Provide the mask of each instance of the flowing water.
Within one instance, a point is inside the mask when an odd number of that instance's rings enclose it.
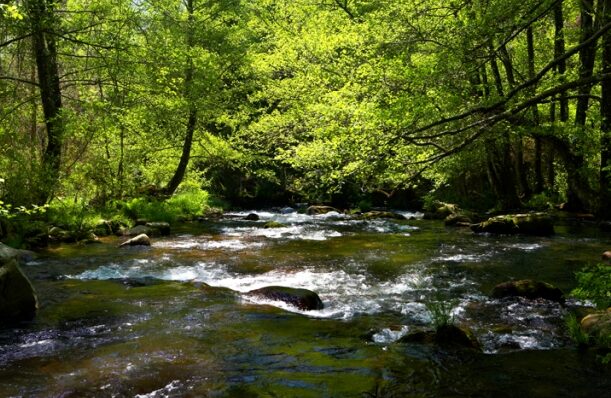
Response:
[[[445,228],[440,222],[420,220],[421,213],[405,213],[407,221],[382,220],[362,221],[335,213],[320,216],[258,212],[261,221],[242,220],[247,213],[228,214],[223,220],[186,224],[175,228],[171,237],[154,239],[152,247],[117,248],[120,238],[108,238],[101,244],[87,246],[65,245],[50,249],[23,267],[38,292],[41,307],[34,322],[0,330],[0,397],[185,397],[189,396],[284,397],[403,396],[424,397],[486,396],[507,397],[604,397],[611,391],[611,372],[589,352],[578,351],[568,336],[563,320],[572,306],[585,304],[569,301],[566,307],[543,300],[508,299],[492,300],[487,295],[495,284],[508,280],[529,278],[547,281],[568,292],[575,285],[573,273],[609,249],[610,237],[590,228],[557,228],[558,234],[549,238],[474,235],[467,230]],[[396,341],[410,331],[428,327],[434,322],[430,303],[445,303],[456,323],[472,330],[483,348],[483,353]],[[316,291],[326,306],[323,310],[303,312],[282,303],[246,299],[241,293],[273,284]],[[262,224],[273,219],[287,226],[265,230]]]

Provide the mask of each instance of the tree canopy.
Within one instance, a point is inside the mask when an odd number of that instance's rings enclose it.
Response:
[[[611,2],[607,0],[481,0],[423,1],[319,0],[315,1],[165,0],[126,1],[118,0],[27,0],[0,2],[0,200],[18,205],[42,204],[60,197],[78,197],[96,203],[148,193],[171,195],[186,180],[236,204],[269,204],[300,200],[352,204],[362,200],[388,202],[417,198],[441,198],[484,208],[510,209],[547,200],[566,203],[568,209],[592,211],[609,218],[610,189],[611,71]]]

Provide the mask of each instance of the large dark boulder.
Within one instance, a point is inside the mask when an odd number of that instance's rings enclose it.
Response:
[[[119,247],[132,246],[151,246],[151,242],[149,237],[145,234],[140,234],[135,237],[128,240],[119,245],[121,246]]]
[[[413,343],[434,344],[446,347],[451,346],[468,348],[473,349],[481,349],[479,342],[477,340],[471,331],[452,324],[446,324],[448,325],[443,325],[434,330],[423,330],[411,332],[399,339],[399,342],[406,343]]]
[[[548,236],[554,234],[554,227],[552,218],[548,215],[544,213],[532,213],[530,214],[517,214],[503,215],[490,218],[483,222],[471,226],[472,232],[481,233],[506,234],[521,234],[539,236]]]
[[[170,235],[171,231],[170,223],[166,222],[149,222],[144,225],[156,231],[153,235],[158,234],[162,236],[166,236]]]
[[[534,299],[541,298],[562,303],[564,303],[564,294],[559,288],[555,287],[549,283],[531,280],[519,280],[515,281],[510,281],[502,283],[494,287],[491,293],[492,298],[517,297],[524,297],[530,299]]]
[[[325,214],[331,212],[338,212],[339,214],[339,210],[333,207],[329,206],[315,205],[316,206],[311,206],[306,209],[306,214],[309,215],[320,215]]]
[[[244,217],[244,220],[253,221],[259,221],[260,219],[260,217],[255,213],[249,213],[248,215]]]
[[[32,319],[34,316],[38,307],[37,299],[33,287],[28,279],[19,268],[17,260],[13,258],[0,259],[0,323]]]
[[[246,296],[248,296],[275,301],[281,301],[293,306],[301,310],[319,310],[324,308],[322,301],[316,293],[306,289],[293,288],[278,286],[270,286],[246,292]]]

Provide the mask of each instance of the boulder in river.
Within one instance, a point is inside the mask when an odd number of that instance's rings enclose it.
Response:
[[[387,211],[370,211],[364,213],[359,216],[359,218],[367,220],[374,219],[386,219],[405,220],[406,218],[401,214],[395,212]]]
[[[454,346],[480,350],[481,348],[479,343],[471,331],[452,324],[448,324],[439,327],[435,330],[424,330],[411,332],[399,339],[399,342],[406,343],[419,343],[436,344],[442,346]]]
[[[19,249],[15,249],[0,242],[0,262],[7,261],[12,258],[14,258],[22,262],[30,261],[36,257],[36,253],[32,252],[33,251]]]
[[[331,212],[340,212],[339,210],[335,208],[330,206],[314,205],[315,206],[311,206],[306,209],[306,214],[309,215],[320,215],[325,214]]]
[[[170,223],[166,222],[149,222],[145,224],[145,226],[150,228],[157,232],[159,235],[164,236],[170,235],[171,231]]]
[[[151,242],[149,237],[145,234],[141,234],[124,242],[120,245],[120,247],[129,246],[151,246]]]
[[[508,234],[521,234],[539,236],[548,236],[554,234],[554,228],[552,219],[548,214],[542,213],[531,213],[529,214],[515,214],[496,216],[478,224],[472,225],[471,228],[474,232],[479,233]]]
[[[33,318],[38,307],[37,297],[29,280],[23,273],[19,267],[16,258],[4,258],[0,260],[0,320],[12,322],[13,321],[28,320]]]
[[[324,308],[322,301],[318,295],[315,292],[305,289],[294,288],[278,286],[270,286],[246,292],[246,296],[248,296],[270,300],[284,302],[297,308],[304,311],[313,310],[319,310]]]
[[[424,218],[427,219],[437,219],[442,220],[453,214],[459,213],[460,211],[459,207],[455,204],[447,203],[435,200],[425,209],[426,211]]]
[[[527,280],[510,281],[499,284],[492,289],[491,296],[495,298],[514,297],[518,296],[533,299],[541,298],[562,303],[564,303],[564,294],[560,289],[546,282],[536,281],[527,279]]]
[[[261,218],[255,213],[249,213],[248,215],[244,217],[244,220],[253,221],[257,221]]]

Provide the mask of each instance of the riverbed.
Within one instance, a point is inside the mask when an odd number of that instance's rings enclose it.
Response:
[[[223,397],[357,397],[368,396],[427,397],[486,396],[505,397],[604,397],[611,391],[611,368],[600,363],[593,352],[578,350],[567,334],[564,320],[573,307],[590,305],[569,299],[566,306],[545,300],[491,299],[488,294],[496,284],[509,280],[531,278],[551,283],[568,293],[575,285],[574,273],[609,249],[611,236],[592,225],[557,226],[553,237],[475,235],[467,228],[446,228],[441,221],[422,220],[420,212],[402,212],[407,220],[362,220],[335,212],[317,216],[257,210],[258,222],[243,219],[249,212],[228,213],[222,219],[174,225],[171,236],[153,239],[152,247],[117,248],[123,238],[110,237],[97,244],[53,246],[22,267],[37,291],[41,307],[34,321],[0,331],[0,397],[177,397],[200,396]],[[430,327],[434,321],[430,303],[444,303],[456,324],[471,329],[482,347],[482,352],[397,341],[409,332]],[[242,293],[273,284],[316,291],[325,305],[323,310],[302,311],[283,303],[245,297]],[[270,219],[285,224],[280,228],[263,228]]]

